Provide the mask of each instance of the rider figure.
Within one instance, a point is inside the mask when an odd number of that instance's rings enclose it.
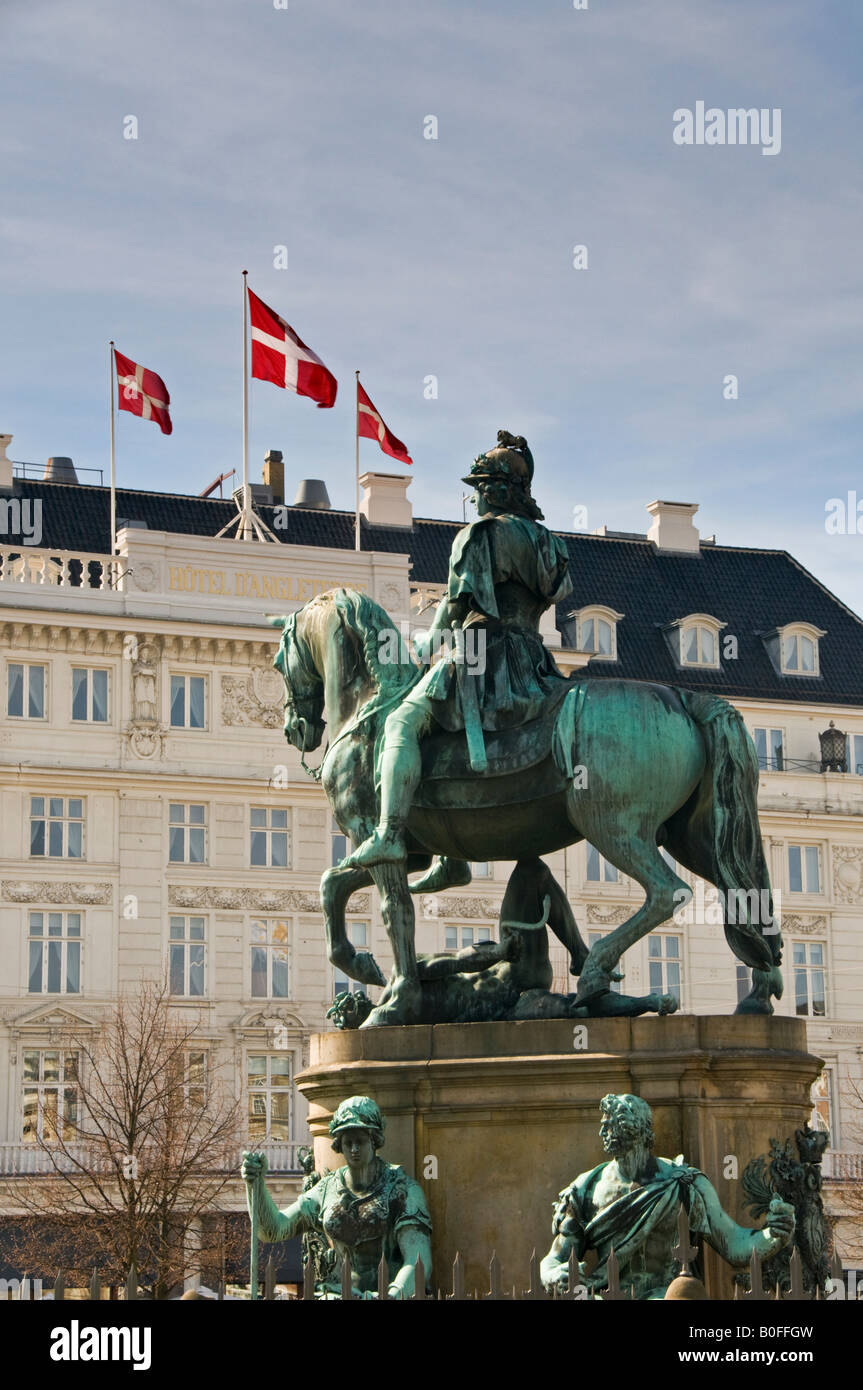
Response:
[[[541,614],[572,592],[564,543],[539,523],[542,516],[531,495],[534,461],[525,439],[499,430],[497,446],[477,457],[465,482],[474,486],[478,519],[458,532],[451,551],[447,589],[425,642],[430,645],[436,632],[453,628],[456,647],[434,664],[387,719],[379,766],[381,809],[377,830],[344,862],[364,866],[401,861],[406,857],[405,826],[421,773],[420,740],[436,726],[448,731],[466,730],[472,768],[479,773],[486,769],[482,732],[517,726],[537,716],[548,696],[563,678],[539,635]],[[482,661],[465,664],[458,630],[479,629],[474,635]]]

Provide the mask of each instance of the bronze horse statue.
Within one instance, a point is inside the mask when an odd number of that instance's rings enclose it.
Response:
[[[543,870],[543,892],[552,898],[547,922],[569,951],[580,1004],[588,1005],[607,993],[622,953],[689,901],[692,892],[659,851],[661,846],[689,871],[713,883],[722,893],[725,936],[734,954],[753,970],[753,989],[736,1011],[772,1014],[771,996],[781,997],[781,935],[772,913],[770,886],[757,817],[758,761],[740,714],[719,697],[638,681],[578,678],[564,683],[554,707],[531,725],[489,738],[489,773],[471,773],[463,734],[434,734],[423,742],[424,778],[407,823],[408,861],[365,868],[343,865],[325,871],[320,886],[330,960],[349,977],[368,985],[387,985],[386,993],[362,1026],[408,1024],[423,1019],[423,963],[415,955],[413,893],[470,881],[466,861],[515,860],[523,877],[532,864]],[[317,775],[340,827],[355,847],[370,835],[378,818],[376,762],[386,716],[423,674],[384,610],[365,594],[339,587],[316,597],[293,615],[269,620],[283,632],[274,664],[285,680],[285,735],[303,755],[320,747],[326,727],[328,743]],[[639,882],[646,899],[631,917],[588,951],[575,923],[568,901],[538,858],[586,838],[615,868]],[[346,935],[344,913],[350,895],[374,882],[395,961],[388,986],[371,952],[356,950]],[[427,870],[420,882],[409,884],[408,873]]]

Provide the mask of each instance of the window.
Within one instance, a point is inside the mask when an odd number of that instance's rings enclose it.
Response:
[[[445,950],[454,951],[472,947],[477,944],[492,941],[491,928],[486,926],[476,927],[446,925],[445,930]]]
[[[760,770],[782,771],[784,767],[783,746],[783,734],[781,729],[754,728],[754,739]]]
[[[587,842],[586,847],[586,877],[589,882],[618,882],[619,877],[617,868],[606,860],[595,847]]]
[[[289,999],[289,924],[283,920],[267,920],[257,919],[251,922],[251,997],[256,998],[272,998]]]
[[[648,939],[649,987],[651,992],[673,994],[681,1005],[682,1000],[682,988],[681,937],[669,934],[651,934]]]
[[[91,722],[106,722],[108,718],[108,670],[72,667],[72,721]]]
[[[81,986],[81,914],[73,913],[30,911],[29,916],[29,946],[28,991],[32,994],[78,994]]]
[[[795,1011],[798,1016],[824,1017],[826,1012],[824,946],[821,942],[792,942],[792,953],[795,991]]]
[[[358,949],[367,949],[369,944],[369,923],[355,921],[347,923],[347,935],[352,944]],[[343,992],[359,993],[364,992],[364,986],[358,982],[349,979],[334,968],[334,997]]]
[[[348,837],[342,833],[335,818],[331,818],[331,866],[335,867],[348,855]]]
[[[472,861],[470,864],[471,873],[473,878],[492,878],[491,864],[488,862]]]
[[[811,1089],[812,1111],[810,1119],[810,1127],[818,1131],[826,1132],[828,1136],[828,1147],[834,1147],[833,1125],[832,1084],[832,1074],[830,1070],[825,1068],[813,1084]]]
[[[852,774],[863,775],[863,735],[848,735],[847,763],[848,769]]]
[[[571,614],[567,631],[574,634],[574,642],[576,650],[593,654],[593,658],[613,661],[617,659],[616,642],[616,625],[625,615],[607,607],[594,606],[581,609]]]
[[[816,894],[820,892],[820,860],[818,847],[811,845],[788,845],[788,875],[790,892]]]
[[[79,798],[71,798],[34,796],[30,800],[30,857],[73,858],[83,858],[84,801]]]
[[[289,851],[288,814],[286,810],[252,807],[250,813],[250,863],[252,867],[289,867]]]
[[[203,1107],[206,1098],[207,1078],[207,1055],[205,1051],[187,1052],[185,1059],[184,1100],[188,1106]]]
[[[750,993],[752,988],[750,972],[748,968],[743,964],[738,962],[736,965],[736,978],[737,1000],[738,1003],[742,1002]]]
[[[173,996],[202,997],[205,992],[205,918],[198,916],[172,916],[169,925],[169,967],[170,991]]]
[[[784,671],[805,674],[814,674],[816,666],[816,645],[813,639],[803,634],[787,634],[782,641],[782,665]]]
[[[170,723],[172,728],[204,729],[206,692],[204,677],[180,675],[170,675]]]
[[[596,930],[588,931],[588,945],[591,948],[605,938],[609,933]],[[621,982],[617,981],[612,981],[609,987],[612,992],[621,993]],[[623,957],[616,967],[617,972],[623,973],[624,968],[623,961]]]
[[[23,1117],[22,1138],[25,1143],[50,1142],[57,1139],[73,1140],[76,1132],[78,1105],[78,1055],[72,1051],[27,1049],[23,1055]]]
[[[46,668],[42,665],[36,665],[9,663],[8,668],[7,713],[8,717],[41,720],[46,718],[45,690],[46,686]]]
[[[206,821],[205,806],[198,804],[169,804],[169,861],[175,863],[202,864],[206,862]]]
[[[283,1054],[252,1055],[248,1057],[248,1097],[249,1105],[248,1136],[250,1141],[289,1141],[291,1137],[291,1057]]]
[[[693,624],[681,630],[681,662],[685,665],[703,665],[713,667],[718,666],[717,653],[717,635],[715,631],[703,625]]]

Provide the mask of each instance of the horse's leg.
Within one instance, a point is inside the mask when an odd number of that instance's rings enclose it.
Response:
[[[447,856],[441,856],[421,878],[410,885],[410,892],[414,894],[446,891],[450,887],[466,886],[473,880],[468,862]]]
[[[551,909],[548,920],[549,926],[570,955],[570,973],[576,976],[580,975],[589,953],[589,947],[580,934],[571,906],[561,885],[556,881],[547,865],[543,864],[545,874],[542,880],[542,892],[549,895],[551,899]]]
[[[608,934],[591,949],[579,980],[577,1004],[585,1004],[608,990],[613,971],[626,949],[673,915],[674,911],[691,899],[691,888],[677,876],[660,854],[655,842],[655,829],[643,826],[631,838],[615,833],[604,833],[597,827],[590,836],[591,842],[615,867],[634,878],[644,890],[646,895],[644,904],[632,917]]]
[[[321,879],[320,896],[325,928],[328,960],[353,980],[371,986],[386,986],[386,980],[371,952],[357,950],[348,937],[345,922],[345,911],[348,900],[355,891],[371,884],[372,878],[366,869],[334,867],[326,871]]]
[[[378,1004],[361,1026],[365,1028],[383,1025],[387,1026],[418,1023],[422,1016],[422,992],[415,949],[414,931],[415,927],[414,905],[409,891],[404,862],[397,864],[384,863],[371,866],[369,871],[380,896],[381,913],[393,951],[394,965],[385,1001]]]

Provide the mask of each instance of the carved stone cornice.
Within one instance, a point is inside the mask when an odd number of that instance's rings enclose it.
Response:
[[[40,652],[62,651],[73,655],[90,656],[121,656],[123,649],[122,633],[112,629],[93,625],[16,622],[12,620],[0,622],[0,638],[6,646]]]
[[[834,844],[832,848],[833,884],[836,901],[851,905],[863,904],[863,846]]]
[[[421,900],[423,915],[427,918],[439,918],[476,920],[480,919],[497,921],[500,913],[500,900],[488,897],[453,896],[448,893],[423,895]]]
[[[209,908],[226,911],[250,911],[265,914],[274,914],[294,912],[320,914],[320,901],[317,893],[290,888],[279,890],[249,887],[240,888],[227,886],[169,884],[168,899],[170,906],[187,910]],[[368,913],[371,905],[369,893],[353,895],[348,907],[349,914]]]
[[[4,901],[26,903],[45,902],[54,905],[107,905],[113,902],[113,885],[108,883],[62,881],[4,880],[0,889]]]

